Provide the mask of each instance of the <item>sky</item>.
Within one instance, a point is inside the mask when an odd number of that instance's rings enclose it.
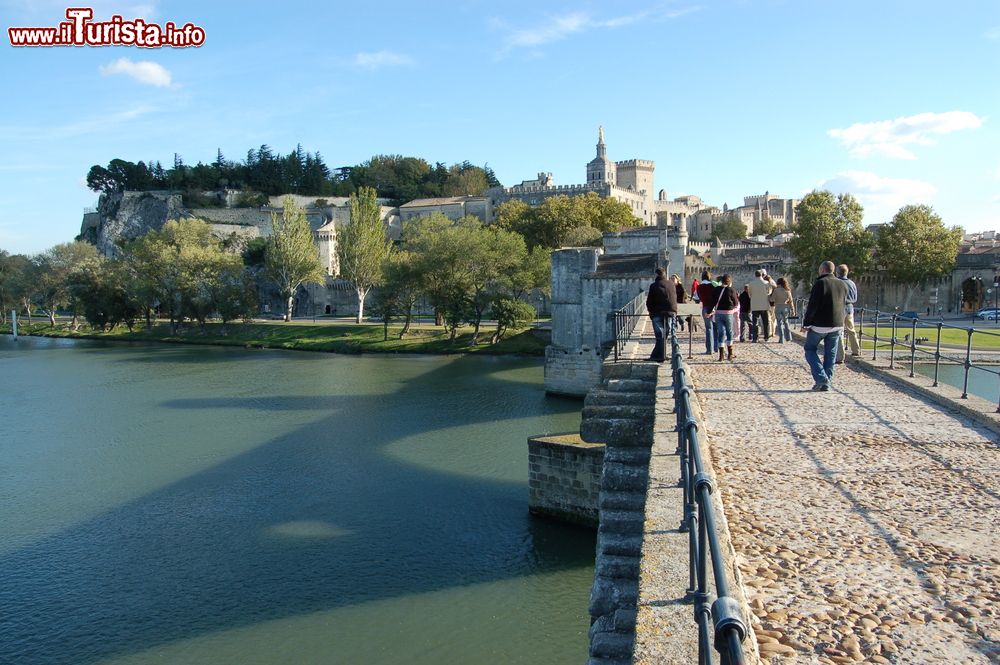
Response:
[[[401,154],[449,164],[466,160],[491,167],[505,186],[551,171],[556,184],[585,183],[585,164],[594,157],[599,125],[604,127],[609,158],[655,160],[655,187],[670,198],[694,194],[713,205],[741,206],[743,197],[766,192],[795,199],[816,188],[854,194],[865,207],[865,223],[887,222],[903,204],[931,204],[946,223],[974,231],[1000,229],[1000,1],[790,0],[622,0],[617,2],[495,1],[242,2],[91,0],[96,18],[196,25],[204,30],[204,44],[196,48],[141,48],[134,46],[11,47],[6,27],[53,26],[66,19],[67,4],[47,0],[0,0],[4,31],[0,55],[0,248],[13,253],[37,253],[77,236],[85,207],[96,205],[97,195],[85,187],[87,170],[115,158],[172,163],[175,152],[189,164],[214,161],[218,148],[232,160],[265,143],[285,155],[300,142],[306,151],[319,151],[330,168],[360,163],[377,154]]]

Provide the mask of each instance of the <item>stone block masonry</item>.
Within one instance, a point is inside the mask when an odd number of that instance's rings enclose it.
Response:
[[[638,587],[648,473],[653,427],[653,416],[658,364],[611,364],[602,367],[603,382],[587,394],[580,434],[585,441],[606,443],[599,496],[600,523],[598,534],[594,581],[589,606],[591,616],[589,665],[624,665],[631,662],[634,645],[638,598]]]
[[[529,511],[533,514],[546,516],[594,527],[598,526],[598,502],[604,453],[604,445],[584,442],[575,434],[533,437],[528,439],[529,457]]]

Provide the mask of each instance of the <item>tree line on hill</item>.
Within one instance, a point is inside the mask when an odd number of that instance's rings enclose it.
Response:
[[[244,160],[229,160],[218,150],[215,162],[187,165],[179,154],[175,154],[172,168],[164,168],[160,160],[134,163],[120,158],[112,159],[106,166],[96,165],[91,167],[86,177],[87,186],[95,192],[106,193],[133,191],[166,190],[184,192],[189,207],[206,207],[214,203],[201,192],[228,189],[241,190],[240,205],[252,206],[264,204],[266,197],[291,193],[317,197],[348,196],[364,187],[372,187],[396,206],[414,199],[466,195],[481,195],[487,188],[501,185],[491,168],[474,165],[467,161],[449,166],[439,161],[433,165],[423,159],[398,155],[377,155],[358,165],[331,170],[318,151],[314,153],[304,151],[301,144],[283,157],[266,144],[256,149],[249,149]]]
[[[272,213],[272,235],[246,242],[215,238],[208,223],[195,219],[170,220],[160,229],[121,244],[114,258],[102,257],[93,246],[83,242],[61,244],[35,256],[12,255],[0,249],[0,316],[4,321],[13,308],[30,317],[40,310],[54,327],[57,310],[73,312],[72,329],[78,329],[81,317],[97,330],[108,330],[124,324],[130,330],[142,320],[149,329],[157,317],[166,318],[174,335],[186,321],[203,327],[209,317],[228,322],[250,319],[259,312],[260,293],[266,289],[277,290],[285,305],[285,320],[290,320],[294,300],[303,284],[322,284],[327,279],[305,213],[288,197],[280,214]],[[471,324],[477,341],[485,318],[497,321],[492,341],[534,319],[535,309],[526,299],[534,290],[549,290],[551,250],[559,246],[600,243],[601,233],[636,224],[626,204],[594,195],[550,198],[535,209],[515,201],[499,206],[497,221],[488,225],[473,216],[454,221],[438,214],[406,221],[399,242],[390,242],[374,188],[363,187],[350,196],[351,223],[338,230],[337,243],[341,278],[351,282],[358,295],[358,323],[363,319],[366,295],[378,286],[374,312],[387,328],[391,320],[403,320],[401,336],[407,333],[418,301],[428,302],[453,340],[462,324]]]

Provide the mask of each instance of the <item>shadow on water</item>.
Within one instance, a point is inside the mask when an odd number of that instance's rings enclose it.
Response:
[[[0,558],[0,661],[27,665],[89,663],[204,634],[376,600],[593,565],[594,535],[590,530],[537,521],[526,514],[526,484],[469,477],[405,463],[385,453],[385,447],[403,437],[509,417],[489,409],[450,410],[409,418],[428,392],[449,384],[455,389],[455,373],[478,372],[479,394],[509,389],[510,383],[483,373],[480,359],[461,359],[404,382],[394,395],[178,399],[166,403],[181,414],[192,409],[332,410],[331,414],[218,464]],[[579,410],[578,401],[552,401],[551,412]]]

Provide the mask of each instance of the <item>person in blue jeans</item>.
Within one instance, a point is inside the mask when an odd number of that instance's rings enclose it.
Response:
[[[840,338],[844,323],[847,288],[843,282],[834,276],[835,264],[831,261],[823,261],[818,270],[818,276],[813,285],[803,319],[803,330],[807,332],[804,347],[804,354],[814,380],[813,391],[828,391],[831,385]],[[822,341],[824,348],[823,359],[820,363],[818,348]]]
[[[677,302],[675,285],[667,277],[664,269],[658,267],[655,272],[656,276],[648,291],[646,302],[647,312],[651,320],[656,340],[654,348],[649,359],[658,362],[664,362],[666,355],[666,343],[673,335],[675,320],[677,312]]]
[[[790,287],[784,277],[779,277],[776,283],[777,285],[772,292],[771,296],[771,300],[774,304],[774,309],[776,320],[776,330],[778,338],[778,343],[782,343],[786,341],[792,341],[791,333],[788,321],[789,316],[795,316],[795,307]]]
[[[732,277],[726,273],[721,279],[714,317],[715,328],[717,332],[718,360],[722,361],[727,358],[724,350],[728,350],[728,359],[733,361],[734,319],[740,310],[739,298],[732,286]]]
[[[716,307],[720,283],[714,280],[710,271],[706,270],[702,273],[701,280],[697,288],[697,294],[702,307],[702,315],[705,326],[706,355],[712,355],[719,349],[714,322],[714,311]]]

